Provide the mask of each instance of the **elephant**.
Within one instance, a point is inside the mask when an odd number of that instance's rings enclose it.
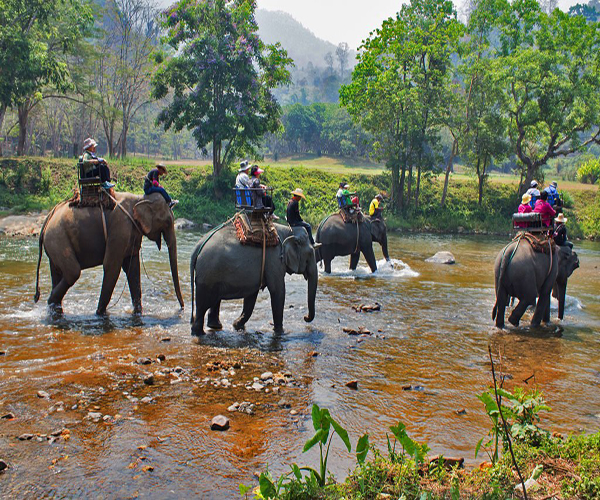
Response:
[[[173,213],[160,194],[142,195],[120,192],[115,194],[116,206],[111,210],[94,207],[71,207],[67,201],[58,204],[46,218],[39,239],[39,252],[36,275],[36,290],[34,301],[38,301],[40,296],[39,272],[43,249],[49,258],[52,284],[52,290],[47,303],[58,312],[62,312],[62,300],[69,289],[79,278],[82,270],[103,265],[104,271],[102,286],[96,314],[101,315],[105,314],[122,268],[126,274],[135,315],[142,313],[142,296],[140,276],[140,250],[143,235],[155,242],[161,250],[161,235],[167,244],[172,277],[177,298],[181,307],[184,307],[178,276],[177,249]]]
[[[361,251],[373,273],[378,269],[373,249],[373,241],[379,242],[386,261],[390,261],[388,250],[387,235],[387,228],[382,220],[365,217],[363,222],[357,224],[351,223],[345,223],[338,212],[327,217],[320,225],[317,231],[316,242],[321,243],[321,247],[317,249],[317,262],[324,261],[325,272],[331,273],[331,262],[335,256],[351,255],[350,264],[350,269],[355,270],[358,264]]]
[[[495,275],[496,302],[493,309],[492,316],[498,328],[503,328],[505,309],[508,304],[509,297],[515,297],[520,300],[509,316],[508,320],[512,325],[517,326],[527,307],[536,305],[530,326],[539,326],[543,320],[547,324],[550,320],[550,292],[556,287],[559,304],[559,319],[563,318],[567,279],[580,264],[576,253],[560,247],[553,248],[552,254],[536,252],[529,243],[521,241],[513,241],[498,254],[494,265]]]
[[[191,331],[193,336],[199,337],[204,334],[204,318],[208,310],[207,326],[215,331],[223,328],[219,318],[221,300],[244,299],[242,314],[234,321],[233,326],[236,330],[241,330],[252,315],[259,291],[266,286],[270,294],[274,328],[275,333],[283,333],[283,314],[285,302],[285,274],[302,274],[308,282],[308,314],[303,318],[307,322],[312,322],[315,316],[315,302],[318,279],[318,272],[313,248],[303,227],[293,227],[275,224],[279,239],[278,246],[266,247],[264,257],[264,274],[261,278],[263,255],[263,248],[241,244],[236,235],[235,229],[231,223],[208,234],[199,242],[192,255],[190,264],[192,295]],[[194,285],[196,289],[196,314],[194,318]]]

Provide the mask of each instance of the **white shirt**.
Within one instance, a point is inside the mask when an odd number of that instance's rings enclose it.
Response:
[[[236,178],[236,182],[235,187],[238,188],[246,188],[250,187],[250,180],[248,175],[244,172],[240,172],[237,176]]]

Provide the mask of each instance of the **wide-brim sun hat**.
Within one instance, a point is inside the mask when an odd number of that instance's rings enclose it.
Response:
[[[533,180],[534,181],[531,181],[530,187],[534,188],[538,186],[538,185],[537,181]]]
[[[564,217],[564,215],[565,214],[561,213],[555,219],[556,222],[562,223],[566,223],[568,219],[569,218]]]
[[[527,193],[525,193],[522,197],[522,204],[528,204],[531,200],[531,195]]]
[[[94,139],[90,138],[86,138],[83,144],[83,149],[86,150],[92,147],[93,147],[97,146],[97,142]]]
[[[244,164],[246,165],[240,167],[239,172],[243,172],[247,171],[252,167],[248,164]]]
[[[159,170],[161,170],[165,175],[167,172],[166,166],[161,163],[158,163],[154,166]]]
[[[301,197],[301,198],[306,199],[305,195],[304,194],[302,189],[300,188],[296,188],[295,190],[290,193],[293,195],[295,195]]]

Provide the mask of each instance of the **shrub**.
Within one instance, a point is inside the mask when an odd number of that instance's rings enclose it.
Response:
[[[597,182],[600,177],[600,159],[595,158],[587,161],[580,166],[577,172],[577,177],[580,182],[588,184],[593,184]]]

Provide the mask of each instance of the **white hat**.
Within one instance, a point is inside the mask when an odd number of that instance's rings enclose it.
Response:
[[[530,187],[534,188],[538,186],[538,185],[537,181],[533,180],[532,179],[530,186]]]
[[[304,199],[306,199],[305,195],[304,194],[302,189],[300,188],[296,188],[295,190],[290,193],[293,195],[295,195]]]
[[[97,142],[94,139],[90,138],[86,138],[83,144],[83,149],[84,151],[96,146],[97,146]]]
[[[563,213],[560,213],[555,219],[556,222],[562,223],[566,223],[568,219],[566,217],[565,218]]]
[[[239,172],[243,172],[249,170],[251,167],[248,161],[249,160],[245,160],[240,163],[240,167]]]

